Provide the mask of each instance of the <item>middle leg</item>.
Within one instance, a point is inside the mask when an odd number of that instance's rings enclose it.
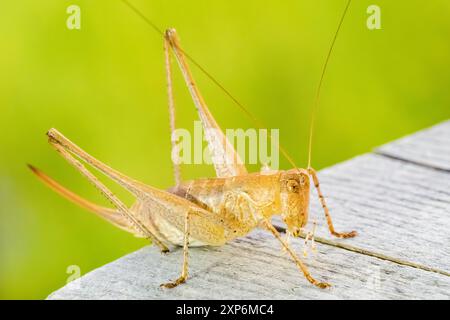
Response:
[[[186,211],[185,216],[184,240],[183,253],[183,262],[181,276],[174,281],[169,283],[161,284],[162,287],[169,288],[173,288],[179,285],[180,284],[185,282],[188,276],[188,249],[189,245],[190,229],[190,211]]]
[[[290,247],[288,243],[283,239],[279,233],[275,228],[268,220],[264,220],[263,224],[281,243],[283,247],[289,254],[295,262],[298,267],[303,273],[307,280],[311,283],[320,288],[326,288],[330,286],[330,284],[323,282],[318,281],[312,277],[306,266],[304,264],[297,256]]]

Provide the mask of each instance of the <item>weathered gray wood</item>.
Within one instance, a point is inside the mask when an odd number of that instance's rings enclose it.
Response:
[[[259,229],[250,235],[219,248],[198,248],[190,250],[190,278],[188,282],[172,290],[158,288],[160,284],[178,276],[181,268],[181,250],[176,251],[165,256],[160,254],[156,248],[147,247],[91,272],[50,295],[48,299],[193,299],[210,298],[245,299],[348,299],[379,298],[384,299],[439,298],[450,299],[450,171],[450,153],[450,120],[440,125],[380,148],[377,154],[366,154],[324,170],[319,173],[322,188],[331,211],[335,226],[338,231],[358,230],[359,234],[357,238],[340,240],[329,235],[324,217],[314,190],[311,199],[311,221],[317,220],[318,227],[316,234],[323,243],[318,244],[318,255],[310,255],[306,261],[313,275],[334,285],[331,290],[320,290],[307,282],[287,255],[281,252],[278,242],[269,234]],[[302,253],[303,239],[291,239],[298,253]],[[427,156],[421,156],[420,147]],[[277,225],[283,226],[278,219]]]
[[[443,170],[450,171],[450,119],[444,122],[430,128],[405,137],[396,141],[389,143],[378,148],[375,152],[388,156],[409,161]]]
[[[321,171],[319,175],[322,190],[325,196],[333,218],[334,225],[338,231],[358,230],[359,235],[352,239],[337,239],[329,234],[321,207],[312,190],[311,210],[310,219],[318,221],[317,235],[336,242],[350,245],[367,250],[431,267],[450,273],[450,173],[443,172],[374,154],[366,154]]]
[[[318,253],[306,259],[312,273],[318,278],[331,282],[334,287],[324,290],[314,287],[305,280],[289,257],[282,251],[278,242],[269,234],[261,230],[257,230],[247,237],[218,248],[196,248],[191,250],[191,277],[188,282],[174,289],[163,289],[158,286],[179,275],[182,257],[180,249],[165,256],[159,253],[157,248],[146,247],[90,273],[52,294],[48,299],[245,299],[362,299],[366,298],[389,299],[450,299],[450,278],[438,274],[396,264],[391,262],[325,245],[318,244]],[[299,251],[303,242],[299,239],[293,239],[292,243]]]

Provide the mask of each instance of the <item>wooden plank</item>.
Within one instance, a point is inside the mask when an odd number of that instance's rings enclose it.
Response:
[[[331,246],[318,244],[318,253],[310,256],[306,261],[313,275],[320,279],[331,282],[333,287],[325,290],[314,287],[305,280],[289,257],[281,251],[278,241],[265,231],[257,230],[247,237],[236,240],[225,246],[216,248],[195,248],[191,250],[191,276],[188,282],[174,289],[163,289],[158,286],[179,275],[182,257],[180,249],[166,255],[161,255],[155,247],[147,247],[93,271],[52,294],[48,299],[369,299],[373,298],[382,299],[450,299],[450,277],[409,267],[402,266],[388,261],[344,250]],[[301,252],[302,239],[292,239],[292,244]]]
[[[446,171],[450,171],[450,119],[444,122],[430,128],[405,137],[396,141],[384,145],[376,149],[376,153],[382,154],[391,157],[408,161]]]
[[[329,234],[322,211],[314,191],[312,191],[312,198],[310,220],[317,219],[318,227],[316,235],[340,243],[437,269],[450,275],[450,173],[439,171],[375,154],[367,154],[324,170],[319,173],[322,190],[326,198],[337,231],[357,230],[360,234],[352,239],[337,239]]]

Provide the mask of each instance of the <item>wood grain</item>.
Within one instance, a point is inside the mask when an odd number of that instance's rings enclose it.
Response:
[[[195,248],[191,250],[191,276],[188,282],[173,289],[163,289],[158,285],[178,276],[181,267],[182,253],[180,248],[164,257],[155,247],[147,247],[100,268],[71,283],[51,295],[48,299],[420,299],[450,299],[450,278],[434,273],[403,266],[390,262],[326,245],[318,244],[318,253],[310,256],[306,261],[313,275],[320,279],[331,282],[333,287],[325,290],[317,288],[308,283],[288,256],[282,251],[278,242],[269,234],[261,230],[257,230],[247,237],[236,240],[225,246],[216,248]],[[293,238],[292,243],[300,254],[303,240]]]
[[[405,137],[377,148],[374,152],[387,156],[443,170],[450,171],[450,119],[444,122],[427,129]]]

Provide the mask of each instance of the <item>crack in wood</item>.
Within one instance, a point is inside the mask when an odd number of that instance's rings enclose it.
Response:
[[[393,155],[385,152],[384,151],[379,149],[375,149],[372,153],[385,157],[396,160],[415,165],[426,168],[448,173],[450,172],[450,170],[438,167],[428,164],[413,160],[412,160],[398,156]]]
[[[373,251],[365,249],[351,245],[333,241],[320,237],[314,237],[314,241],[326,245],[331,246],[353,252],[368,256],[374,257],[379,259],[392,262],[400,265],[407,266],[419,269],[426,271],[435,273],[450,277],[450,272],[449,272],[435,268],[401,259],[393,257]],[[286,228],[277,225],[276,230],[282,233],[286,233]],[[303,231],[301,231],[299,237],[305,239],[306,235]]]

